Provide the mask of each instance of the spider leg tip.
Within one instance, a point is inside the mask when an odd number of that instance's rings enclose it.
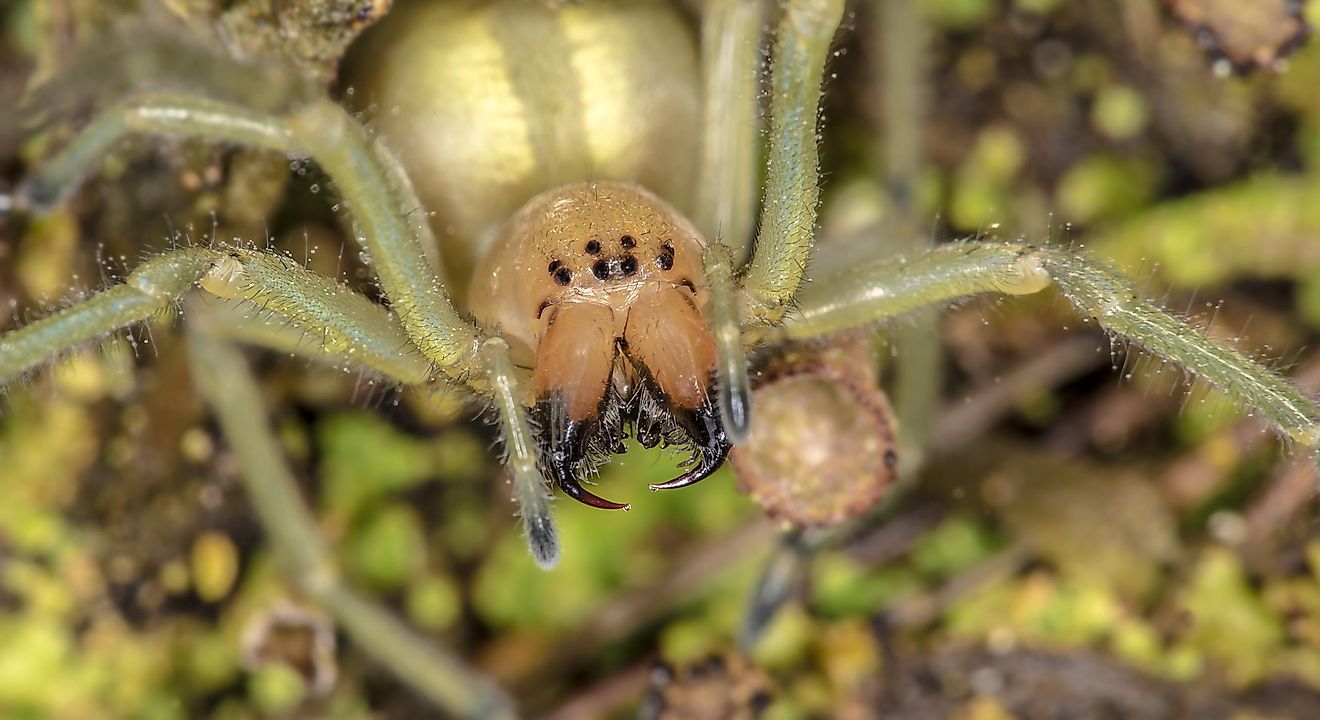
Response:
[[[532,518],[527,518],[525,525],[525,532],[530,551],[536,564],[540,569],[548,571],[556,567],[560,553],[560,547],[557,530],[551,517],[547,514]]]
[[[727,390],[722,388],[720,394],[720,415],[725,436],[728,442],[734,445],[741,445],[747,442],[750,424],[751,404],[751,393],[750,388],[738,388]]]

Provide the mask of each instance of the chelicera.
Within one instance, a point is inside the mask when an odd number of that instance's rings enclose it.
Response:
[[[1278,375],[1227,346],[1217,344],[1135,292],[1121,274],[1065,249],[1009,242],[951,243],[899,258],[879,257],[803,284],[813,246],[818,198],[817,123],[823,66],[843,11],[841,0],[790,0],[775,11],[764,189],[756,231],[751,216],[756,194],[758,52],[763,17],[756,2],[712,3],[700,48],[676,10],[655,2],[542,4],[510,1],[489,4],[437,3],[405,21],[406,29],[365,50],[378,75],[362,86],[390,111],[371,117],[377,136],[343,108],[270,67],[224,62],[223,87],[189,84],[133,93],[104,111],[8,198],[11,209],[36,214],[61,201],[121,137],[143,133],[176,134],[247,145],[315,162],[335,181],[386,301],[376,303],[284,258],[246,248],[187,247],[147,259],[120,284],[0,338],[0,383],[19,377],[67,350],[141,321],[197,290],[225,301],[226,314],[190,303],[188,328],[199,376],[251,383],[229,346],[240,342],[303,353],[324,362],[364,369],[402,386],[459,385],[494,406],[533,557],[548,568],[559,554],[546,485],[596,507],[624,508],[585,489],[581,483],[631,435],[647,447],[666,442],[692,449],[691,465],[655,490],[687,486],[709,476],[748,434],[753,411],[747,357],[874,324],[912,310],[979,293],[1030,294],[1055,283],[1078,310],[1108,329],[1210,381],[1307,448],[1317,445],[1316,405]],[[216,412],[250,474],[268,471],[269,438],[246,438],[265,423],[254,393],[227,392],[203,381],[199,388]],[[407,73],[429,52],[439,53],[431,81]],[[296,89],[274,104],[265,91],[273,85]]]
[[[332,561],[281,457],[238,343],[303,354],[320,362],[364,370],[404,387],[463,387],[493,406],[531,552],[542,567],[554,566],[560,551],[549,503],[550,484],[595,507],[627,507],[590,493],[582,483],[632,435],[645,447],[668,443],[691,448],[693,463],[657,489],[687,486],[709,476],[748,435],[754,417],[747,360],[978,293],[1030,294],[1055,283],[1078,310],[1108,330],[1200,375],[1308,450],[1317,446],[1316,405],[1280,376],[1144,300],[1121,274],[1066,249],[1012,242],[950,243],[902,257],[879,257],[803,284],[815,238],[818,197],[817,122],[823,67],[843,11],[841,0],[788,0],[776,9],[763,194],[755,171],[762,7],[758,2],[708,2],[700,44],[676,9],[654,2],[539,3],[507,0],[489,3],[435,3],[405,23],[420,32],[388,35],[369,54],[381,73],[358,94],[379,93],[385,112],[369,117],[373,130],[311,85],[276,67],[215,58],[176,65],[212,68],[211,79],[160,85],[119,97],[0,203],[7,211],[38,214],[60,203],[121,139],[132,134],[171,134],[234,143],[315,162],[334,181],[382,292],[378,303],[279,255],[243,247],[190,246],[149,257],[118,284],[0,338],[0,386],[53,359],[187,300],[185,328],[197,384],[229,442],[284,570],[307,595],[347,619],[346,631],[405,679],[448,677],[430,698],[459,716],[478,715],[507,703],[489,683],[413,639],[384,613],[337,584]],[[886,479],[896,472],[891,446],[870,461]],[[408,72],[430,57],[431,85]],[[883,412],[872,423],[891,430]],[[759,224],[751,219],[761,194]]]
[[[693,466],[678,477],[653,489],[683,488],[708,476],[722,464],[731,446],[719,419],[712,387],[716,366],[716,343],[700,308],[707,302],[702,259],[707,245],[696,228],[666,202],[634,184],[616,182],[580,183],[548,191],[529,201],[502,230],[475,273],[468,304],[481,325],[501,328],[516,358],[531,358],[534,417],[542,432],[540,460],[554,482],[571,497],[598,508],[621,509],[628,506],[599,497],[579,484],[584,471],[623,449],[622,437],[632,433],[645,448],[664,442],[693,448]]]
[[[685,486],[709,476],[747,435],[752,410],[747,355],[867,326],[921,307],[987,291],[1024,296],[1055,283],[1074,306],[1106,329],[1187,368],[1269,419],[1281,432],[1309,448],[1316,444],[1316,405],[1276,373],[1205,337],[1141,296],[1120,274],[1061,248],[1002,242],[944,244],[905,258],[875,258],[804,286],[818,197],[816,121],[823,63],[843,12],[839,0],[792,0],[777,11],[764,198],[756,234],[750,216],[755,172],[737,163],[755,157],[759,4],[733,3],[707,18],[704,103],[698,86],[696,46],[673,9],[655,3],[430,5],[408,22],[433,34],[398,33],[369,53],[381,76],[371,88],[392,110],[378,117],[379,140],[340,107],[276,70],[226,61],[223,86],[137,92],[109,108],[6,199],[11,210],[39,213],[62,200],[122,136],[151,133],[206,137],[312,159],[336,182],[389,309],[287,260],[247,248],[190,247],[149,258],[119,285],[0,338],[0,383],[17,378],[68,349],[143,320],[198,288],[233,305],[226,319],[192,323],[199,374],[219,373],[220,346],[237,341],[297,351],[336,365],[359,367],[406,387],[453,383],[483,396],[494,406],[533,556],[547,568],[559,555],[545,482],[594,507],[627,507],[586,491],[581,482],[631,435],[648,447],[665,442],[693,449],[691,466],[653,490]],[[261,424],[258,403],[202,385],[228,434]],[[438,48],[446,54],[429,84],[406,73],[419,53]],[[542,41],[552,74],[542,56],[512,51],[532,38]],[[285,106],[271,110],[271,85],[289,88]],[[577,87],[581,108],[565,102],[561,87]],[[703,144],[693,136],[698,121],[709,132]],[[593,76],[606,67],[618,86]],[[598,65],[575,61],[593,52]]]

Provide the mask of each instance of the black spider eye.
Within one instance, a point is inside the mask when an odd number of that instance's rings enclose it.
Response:
[[[548,268],[548,272],[553,275],[563,264],[561,260],[556,259],[550,262]]]
[[[636,246],[636,242],[635,238],[630,235],[623,235],[620,240],[621,244],[624,249],[632,249]]]
[[[662,246],[663,253],[657,257],[657,262],[660,268],[666,271],[672,269],[674,262],[674,247],[670,244],[667,243]]]
[[[597,240],[593,239],[586,243],[585,250],[588,254],[594,255],[600,252],[601,248],[601,243]]]
[[[604,280],[609,277],[610,273],[609,263],[605,260],[600,260],[593,264],[592,269],[593,275],[600,280]]]
[[[560,265],[554,272],[553,274],[555,281],[558,285],[565,286],[571,282],[572,278],[572,274],[569,268]]]
[[[629,255],[624,257],[621,263],[621,270],[625,276],[630,276],[636,273],[638,269],[638,264],[634,256]]]

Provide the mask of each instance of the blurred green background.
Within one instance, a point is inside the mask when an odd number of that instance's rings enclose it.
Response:
[[[726,470],[692,490],[650,495],[644,485],[673,477],[674,457],[636,448],[602,473],[602,495],[634,501],[631,513],[609,513],[556,501],[565,554],[554,573],[537,570],[524,547],[486,418],[460,398],[420,398],[299,360],[252,352],[280,440],[350,581],[508,687],[528,714],[561,718],[632,717],[648,690],[672,710],[687,692],[728,693],[743,683],[772,689],[769,718],[1304,718],[1320,714],[1320,553],[1313,464],[1213,393],[1103,336],[1051,294],[1024,300],[966,302],[940,318],[945,384],[915,490],[848,532],[784,541]],[[1320,174],[1320,45],[1291,42],[1292,2],[1263,0],[1250,22],[1210,0],[925,0],[915,4],[925,35],[917,124],[924,160],[909,179],[921,241],[984,235],[1068,244],[1124,267],[1143,289],[1312,390],[1320,389]],[[170,317],[6,389],[0,409],[0,718],[428,717],[428,706],[339,637],[331,620],[301,601],[276,573],[236,476],[236,464],[194,392]],[[0,220],[0,329],[8,329],[121,275],[145,253],[210,236],[262,239],[374,293],[323,192],[324,178],[281,159],[193,142],[145,138],[126,145],[74,200],[41,221]],[[322,74],[355,32],[262,33],[280,2],[16,0],[0,7],[0,107],[11,108],[28,83],[58,74],[75,49],[134,19],[180,23],[200,39],[277,51]],[[884,229],[898,211],[885,179],[885,2],[851,2],[825,98],[823,256],[887,252]],[[79,125],[75,115],[23,138],[0,132],[0,171],[8,188]],[[790,558],[789,585],[765,626],[739,643],[753,593],[770,557]],[[880,331],[880,362],[888,378],[903,347]],[[651,672],[658,657],[678,668],[674,681]]]

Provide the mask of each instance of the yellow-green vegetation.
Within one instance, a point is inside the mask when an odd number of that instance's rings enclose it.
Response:
[[[345,584],[507,689],[529,716],[588,700],[606,717],[634,717],[657,658],[691,669],[730,649],[747,655],[776,688],[764,718],[944,717],[980,720],[1065,716],[1303,718],[1320,706],[1320,544],[1314,467],[1218,392],[1184,386],[1182,372],[1117,345],[1050,292],[1032,298],[966,302],[939,324],[947,381],[927,455],[913,460],[912,484],[869,520],[838,531],[791,532],[764,520],[727,468],[693,489],[652,494],[646,485],[674,478],[677,455],[630,446],[601,472],[599,494],[633,503],[630,512],[605,512],[554,499],[563,555],[552,573],[529,557],[490,421],[456,392],[425,397],[272,352],[249,352],[277,440]],[[1013,238],[1086,252],[1127,272],[1143,291],[1294,377],[1307,394],[1320,391],[1320,43],[1301,46],[1281,73],[1222,74],[1189,29],[1145,3],[1069,3],[1056,0],[915,0],[926,35],[919,128],[925,157],[899,198],[882,173],[878,3],[858,3],[831,63],[822,141],[822,272],[883,252],[891,215],[910,203],[934,241],[973,235]],[[171,310],[131,334],[76,352],[0,393],[0,719],[49,720],[428,717],[423,696],[372,662],[332,616],[282,573],[238,479],[237,459],[197,397]],[[270,244],[376,298],[371,272],[324,201],[324,177],[280,159],[162,138],[125,145],[72,202],[32,223],[0,217],[0,333],[132,269],[147,253],[219,235]],[[60,72],[66,39],[86,42],[140,8],[133,0],[20,0],[0,7],[0,188],[7,190],[68,138],[74,121],[56,118],[19,143],[6,113],[27,81]],[[231,51],[274,51],[332,88],[338,54],[358,30],[343,25],[346,2],[318,0],[282,16],[270,1],[169,0],[148,11]],[[880,358],[884,377],[895,375],[894,346]]]

